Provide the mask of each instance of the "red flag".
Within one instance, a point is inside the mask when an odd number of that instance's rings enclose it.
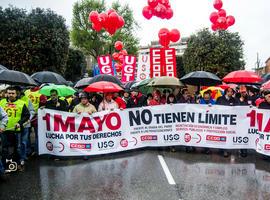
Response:
[[[175,77],[177,76],[176,69],[176,53],[174,48],[151,48],[150,51],[150,76],[151,78],[155,77],[168,76]]]
[[[150,51],[150,76],[151,78],[155,77],[159,77],[162,76],[162,62],[163,64],[162,57],[162,50],[164,49],[158,48],[151,48]]]
[[[111,56],[107,55],[109,56],[102,56],[98,57],[98,65],[100,69],[100,74],[103,74],[114,75],[112,64],[112,60]]]
[[[169,48],[165,49],[162,50],[164,50],[163,59],[163,64],[164,68],[163,72],[163,76],[177,77],[176,68],[176,52],[174,48]]]
[[[134,56],[129,55],[125,55],[124,58],[123,66],[122,71],[122,79],[121,79],[123,83],[131,81],[134,81],[135,79],[136,60],[136,57]]]

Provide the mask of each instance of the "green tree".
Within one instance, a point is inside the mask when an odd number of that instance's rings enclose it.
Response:
[[[13,7],[9,7],[3,10],[0,6],[0,60],[2,64],[10,69],[13,69],[25,72],[31,74],[36,71],[49,70],[61,73],[63,74],[65,70],[68,53],[69,41],[69,33],[65,24],[64,18],[56,14],[52,11],[38,8],[32,10],[28,14],[25,9],[20,9]]]
[[[74,49],[70,48],[69,50],[67,63],[65,72],[64,76],[68,78],[68,79],[72,81],[76,81],[81,78],[81,76],[85,73],[86,69],[86,60],[84,54],[79,50]]]
[[[71,40],[73,45],[83,51],[85,55],[89,55],[94,57],[96,59],[99,55],[110,54],[114,53],[114,44],[118,39],[124,43],[125,47],[129,54],[136,54],[138,50],[138,46],[139,40],[135,37],[134,32],[138,27],[138,25],[135,20],[133,16],[133,12],[128,5],[121,6],[121,4],[117,1],[112,4],[112,8],[118,12],[124,18],[125,22],[125,26],[121,29],[116,32],[113,36],[111,36],[103,30],[98,33],[91,28],[91,24],[88,20],[89,13],[92,11],[105,12],[107,8],[104,0],[83,0],[74,4],[73,13],[72,27],[71,34]]]
[[[176,59],[176,63],[177,67],[176,65],[177,69],[176,68],[177,71],[177,77],[179,78],[185,75],[185,72],[183,60],[183,56],[177,56]]]
[[[207,29],[203,29],[196,34],[192,35],[189,40],[183,57],[185,72],[188,73],[192,71],[200,70],[207,71],[214,73],[221,77],[232,71],[238,70],[244,68],[245,63],[243,59],[243,47],[244,43],[241,39],[238,33],[232,33],[228,31],[221,31],[212,33]]]

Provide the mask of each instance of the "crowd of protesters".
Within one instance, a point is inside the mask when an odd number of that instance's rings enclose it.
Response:
[[[182,88],[178,87],[173,89],[155,90],[148,94],[143,94],[137,89],[128,90],[118,93],[109,93],[101,94],[95,93],[91,94],[83,92],[76,93],[72,96],[66,97],[59,97],[57,90],[52,89],[47,97],[39,93],[39,87],[23,90],[23,88],[11,86],[1,90],[0,103],[0,134],[1,138],[0,159],[0,173],[4,174],[17,169],[23,171],[26,162],[30,156],[34,156],[38,154],[38,142],[37,113],[39,108],[45,108],[62,111],[72,112],[80,114],[85,113],[92,114],[99,111],[121,109],[168,104],[199,104],[233,106],[255,106],[262,109],[270,109],[270,91],[259,91],[242,85],[235,88],[229,87],[225,89],[223,94],[218,98],[214,98],[211,90],[207,90],[202,93],[191,94],[187,88]],[[230,151],[220,149],[225,158],[230,155]],[[247,157],[247,150],[243,149],[239,152],[242,157]],[[186,147],[186,152],[192,152],[196,150],[194,147]],[[211,152],[209,148],[204,148],[203,152],[207,154]],[[13,169],[15,161],[18,164],[16,169]],[[30,140],[34,137],[34,142]],[[174,147],[170,148],[175,151]],[[31,138],[32,132],[34,136]]]

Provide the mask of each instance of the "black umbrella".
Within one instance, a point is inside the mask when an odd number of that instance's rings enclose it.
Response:
[[[81,89],[86,87],[91,83],[89,83],[92,78],[93,77],[87,77],[89,78],[84,78],[80,80],[75,84],[75,88]]]
[[[103,75],[98,75],[92,78],[89,82],[89,84],[91,84],[97,82],[103,81],[112,82],[117,84],[122,87],[123,87],[123,85],[121,81],[116,77],[111,75],[101,74]]]
[[[261,76],[262,80],[263,79],[262,83],[264,83],[270,80],[270,73],[268,73]]]
[[[180,81],[185,84],[191,85],[202,86],[210,86],[217,85],[222,83],[221,79],[214,74],[210,73],[211,72],[200,71],[196,71],[188,74],[181,78]]]
[[[0,64],[0,70],[7,70],[9,69]]]
[[[124,84],[124,90],[126,91],[130,91],[132,86],[137,82],[135,81],[131,81]]]
[[[22,72],[11,70],[0,70],[0,83],[3,83],[13,85],[20,85],[31,86],[31,85],[35,86],[37,85],[35,81],[28,75]]]
[[[47,83],[51,83],[63,85],[63,84],[66,85],[68,84],[66,80],[59,74],[49,71],[41,71],[43,72],[38,72],[34,73],[31,77],[37,82],[40,84]]]

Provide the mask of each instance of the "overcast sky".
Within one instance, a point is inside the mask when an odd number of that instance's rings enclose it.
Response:
[[[244,49],[246,64],[247,62],[246,69],[254,68],[256,60],[256,55],[258,51],[263,66],[265,61],[270,55],[270,25],[269,27],[270,14],[269,10],[270,4],[270,0],[223,0],[224,3],[224,7],[229,15],[233,15],[236,19],[236,24],[229,30],[239,32],[245,43]],[[139,36],[141,45],[145,45],[150,43],[150,41],[159,39],[157,35],[160,28],[166,27],[170,29],[175,28],[179,29],[182,36],[188,36],[205,27],[210,27],[209,15],[214,9],[212,5],[214,0],[170,0],[174,13],[174,17],[170,20],[162,20],[155,17],[148,21],[142,15],[142,8],[147,4],[147,0],[120,0],[121,4],[128,3],[134,11],[135,19],[137,20],[141,27],[137,34]],[[37,7],[50,8],[65,18],[67,26],[71,27],[72,13],[72,5],[78,0],[0,0],[0,6],[6,8],[9,4],[20,8],[29,9]],[[112,0],[106,0],[108,6],[114,1]]]

